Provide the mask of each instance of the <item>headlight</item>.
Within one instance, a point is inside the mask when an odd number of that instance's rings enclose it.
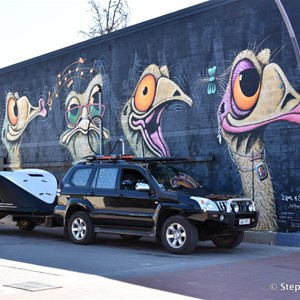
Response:
[[[200,206],[200,207],[204,212],[209,211],[219,211],[218,206],[211,200],[205,198],[197,197],[191,197],[191,199],[196,201]]]
[[[236,213],[240,212],[239,211],[239,207],[237,203],[236,202],[233,206],[233,211]]]
[[[252,203],[250,203],[248,207],[249,212],[253,212],[254,211],[254,207]]]

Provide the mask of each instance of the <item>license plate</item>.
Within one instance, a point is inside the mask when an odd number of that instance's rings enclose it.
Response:
[[[248,219],[240,219],[239,221],[239,225],[249,225],[250,223],[250,218],[246,218]]]

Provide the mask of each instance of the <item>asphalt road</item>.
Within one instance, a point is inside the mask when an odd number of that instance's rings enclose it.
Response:
[[[40,274],[56,270],[63,270],[74,275],[73,279],[92,275],[93,280],[99,279],[108,280],[121,284],[119,292],[122,296],[121,287],[126,283],[131,284],[131,293],[135,293],[136,298],[129,294],[130,299],[148,299],[142,289],[133,290],[132,286],[151,288],[144,291],[163,291],[173,294],[165,294],[164,299],[175,299],[173,295],[193,297],[199,299],[273,299],[300,299],[300,248],[286,247],[249,243],[242,243],[237,249],[219,249],[209,242],[199,243],[194,253],[187,255],[175,255],[167,253],[162,246],[144,238],[138,241],[126,241],[118,236],[108,235],[99,235],[95,244],[86,246],[74,245],[63,236],[62,228],[50,228],[38,227],[32,232],[21,231],[12,224],[0,224],[0,265],[4,270],[0,270],[0,299],[25,299],[23,294],[13,294],[13,288],[10,284],[24,281],[24,277],[13,278],[14,272],[31,268],[38,267]],[[105,296],[94,295],[92,289],[85,285],[85,296],[80,299],[123,299],[115,294],[119,287],[114,286],[110,291],[109,282],[106,286]],[[46,294],[37,296],[31,291],[25,295],[27,299],[47,299]],[[62,288],[60,290],[60,299],[66,298]],[[71,288],[76,294],[76,286]]]

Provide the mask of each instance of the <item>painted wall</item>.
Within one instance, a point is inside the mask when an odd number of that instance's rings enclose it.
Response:
[[[100,151],[99,140],[101,126],[104,153],[121,153],[121,143],[117,143],[119,139],[125,140],[126,153],[149,156],[177,155],[191,157],[191,162],[185,163],[185,167],[208,188],[239,193],[254,198],[260,215],[258,230],[300,231],[300,157],[299,153],[300,137],[300,70],[297,64],[297,55],[285,23],[274,0],[213,0],[170,15],[140,24],[5,68],[0,70],[1,104],[0,116],[2,137],[0,150],[5,166],[12,169],[34,167],[51,170],[60,179],[71,164],[83,157]],[[297,38],[300,33],[299,11],[300,2],[296,0],[281,0]]]

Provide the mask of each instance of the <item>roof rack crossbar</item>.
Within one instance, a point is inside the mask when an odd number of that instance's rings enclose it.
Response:
[[[176,161],[186,161],[189,159],[185,157],[176,156],[164,157],[139,157],[131,155],[90,155],[92,156],[87,156],[83,158],[83,160],[88,161],[113,161],[115,162],[120,161],[118,162],[125,161],[147,162],[151,162]]]

